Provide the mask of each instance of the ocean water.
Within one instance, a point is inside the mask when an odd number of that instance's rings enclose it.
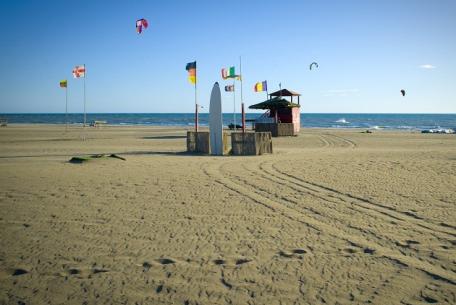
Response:
[[[387,129],[418,130],[437,128],[449,128],[456,129],[456,114],[345,114],[340,114],[334,113],[330,114],[304,113],[301,116],[301,126],[309,128],[364,128]],[[140,125],[163,126],[194,126],[194,113],[91,113],[87,115],[87,122],[89,123],[95,120],[102,120],[113,125]],[[65,114],[47,113],[41,113],[39,114],[0,114],[0,118],[6,118],[8,123],[47,124],[65,124]],[[83,120],[83,114],[72,114],[68,114],[68,120],[70,124],[82,124]],[[208,126],[208,113],[201,113],[199,117],[200,126]],[[233,113],[227,113],[223,115],[223,122],[225,126],[233,122]],[[246,119],[254,119],[259,117],[262,113],[246,113]],[[241,114],[236,114],[236,123],[240,124]]]

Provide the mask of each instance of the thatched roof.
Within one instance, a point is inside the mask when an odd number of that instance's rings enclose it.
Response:
[[[298,93],[287,89],[283,89],[278,91],[277,91],[270,94],[268,95],[273,96],[298,96],[302,95]]]
[[[249,109],[272,109],[285,108],[289,108],[300,107],[300,105],[298,104],[292,103],[289,101],[285,99],[279,97],[275,97],[273,98],[260,103],[249,106]]]

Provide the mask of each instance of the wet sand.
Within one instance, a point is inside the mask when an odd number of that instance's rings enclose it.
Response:
[[[303,129],[298,137],[273,138],[274,154],[252,157],[217,157],[186,154],[186,132],[183,128],[117,127],[88,128],[83,142],[81,129],[74,127],[66,134],[63,126],[11,124],[0,131],[0,304],[401,304],[456,304],[456,136],[384,131],[365,134],[357,130]],[[73,156],[115,153],[127,159],[102,158],[81,164],[67,162]]]

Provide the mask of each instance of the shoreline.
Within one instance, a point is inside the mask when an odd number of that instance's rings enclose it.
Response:
[[[386,131],[400,132],[409,133],[420,132],[426,129],[415,127],[417,128],[386,128],[364,127],[315,127],[301,126],[300,129],[303,130],[335,130],[358,131],[368,130],[381,132]],[[88,130],[96,129],[111,128],[123,128],[121,127],[130,128],[152,128],[163,129],[170,128],[188,130],[194,130],[194,126],[188,125],[174,125],[152,124],[104,124],[101,126],[97,127],[86,125]],[[34,126],[49,127],[65,127],[67,123],[7,123],[9,125],[1,128],[16,127],[30,127]],[[83,129],[82,123],[74,123],[72,124],[68,124],[69,128],[78,129]],[[204,129],[208,129],[208,124],[201,124],[198,126]],[[247,124],[246,131],[252,131],[251,124]],[[228,129],[228,127],[224,125],[224,129]]]

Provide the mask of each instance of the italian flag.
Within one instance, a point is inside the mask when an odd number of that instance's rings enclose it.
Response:
[[[233,66],[227,69],[223,68],[221,71],[222,77],[224,79],[231,78],[235,78],[236,76],[235,71],[235,67]]]

